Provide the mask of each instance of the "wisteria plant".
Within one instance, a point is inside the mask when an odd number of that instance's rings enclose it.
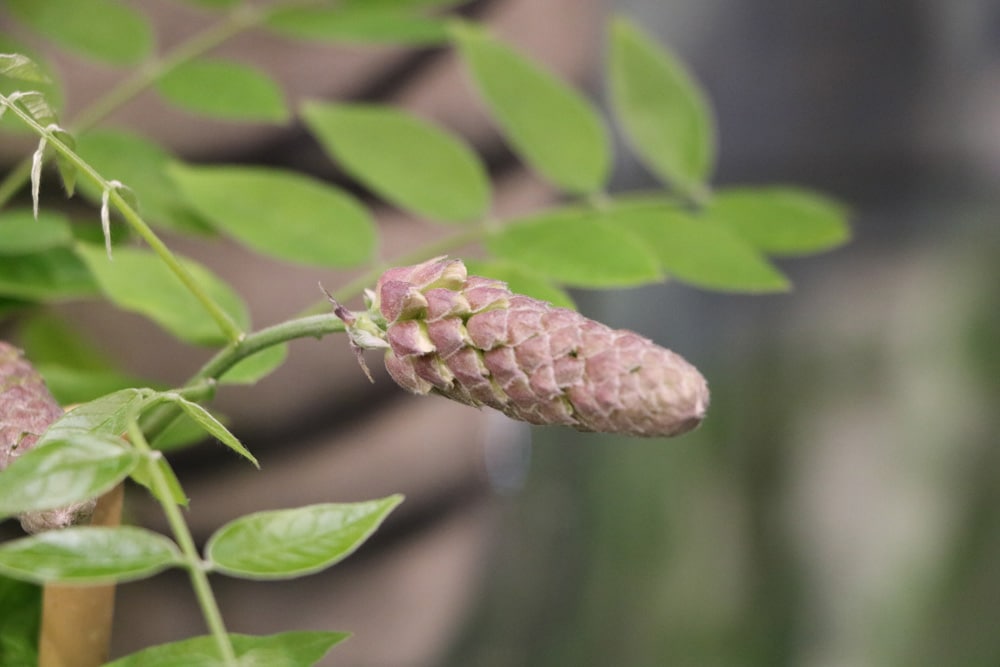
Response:
[[[29,535],[0,543],[0,664],[31,665],[62,649],[39,641],[40,586],[83,585],[94,591],[177,567],[188,571],[209,634],[147,649],[111,662],[115,667],[183,665],[313,664],[347,634],[330,631],[251,636],[228,633],[208,581],[209,572],[253,579],[289,579],[328,568],[355,550],[402,499],[398,496],[251,514],[220,527],[199,553],[185,521],[187,497],[158,443],[181,418],[257,465],[256,459],[205,405],[221,385],[255,383],[283,363],[288,340],[340,333],[356,350],[383,349],[388,373],[403,389],[499,410],[516,420],[644,437],[671,437],[696,427],[709,404],[707,382],[689,362],[638,334],[610,328],[578,314],[564,288],[622,288],[673,279],[699,288],[750,293],[783,292],[789,283],[768,258],[829,250],[848,238],[844,208],[820,194],[789,186],[712,188],[716,143],[713,118],[703,93],[674,56],[625,18],[610,19],[605,47],[608,106],[629,147],[663,186],[651,192],[608,193],[612,143],[603,116],[585,96],[473,20],[460,20],[443,10],[460,2],[440,0],[213,2],[214,22],[167,52],[154,52],[148,19],[125,3],[112,0],[10,0],[5,7],[19,26],[80,57],[128,66],[120,82],[72,118],[61,118],[59,85],[47,63],[0,34],[0,130],[34,134],[38,147],[0,181],[0,317],[28,321],[48,303],[97,298],[149,318],[183,342],[215,348],[215,355],[181,387],[160,390],[78,359],[62,345],[39,346],[37,356],[0,340],[0,517],[17,517]],[[279,84],[248,65],[205,57],[224,41],[253,28],[297,38],[454,48],[479,96],[510,148],[537,177],[563,195],[562,203],[515,220],[491,217],[491,183],[480,157],[450,130],[391,106],[313,100],[289,110]],[[348,191],[297,172],[265,167],[187,164],[149,140],[107,124],[108,115],[148,88],[184,110],[236,121],[280,122],[295,115],[335,164],[365,189],[408,215],[446,226],[449,233],[397,257],[379,257],[372,212]],[[207,229],[278,261],[358,270],[352,282],[330,287],[329,301],[305,284],[302,316],[256,330],[240,297],[207,267],[179,255],[162,240],[161,232],[204,234]],[[163,508],[172,536],[116,523],[115,496],[127,478],[148,489]],[[72,220],[64,213],[39,207],[39,189],[56,180],[71,197],[78,186],[95,211]],[[104,638],[75,664],[101,664],[107,649]],[[83,32],[71,26],[86,15],[102,16]],[[466,261],[446,256],[471,245],[478,251]],[[364,294],[367,309],[353,312],[343,305]],[[32,198],[28,208],[12,204],[22,191]]]

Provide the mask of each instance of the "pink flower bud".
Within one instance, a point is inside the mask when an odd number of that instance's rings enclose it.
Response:
[[[49,392],[42,378],[24,358],[20,350],[0,340],[0,471],[4,470],[18,457],[32,448],[49,425],[63,415],[63,410]],[[29,532],[65,527],[86,520],[91,514],[95,505],[94,499],[63,508],[27,513],[19,517],[23,528]]]
[[[703,419],[710,399],[706,381],[696,368],[676,354],[635,333],[610,328],[567,309],[511,292],[504,282],[468,275],[462,261],[437,258],[418,265],[388,269],[377,282],[366,319],[384,328],[386,370],[400,386],[416,394],[436,393],[469,405],[494,407],[510,417],[535,424],[560,424],[582,430],[642,436],[673,436],[694,429]]]

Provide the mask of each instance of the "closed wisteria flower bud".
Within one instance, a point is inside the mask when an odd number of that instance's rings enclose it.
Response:
[[[24,358],[20,350],[0,340],[0,471],[4,470],[19,456],[32,448],[49,425],[63,415],[63,410],[53,397],[39,374]],[[32,533],[76,524],[89,518],[95,506],[96,500],[88,500],[62,508],[26,513],[19,517],[23,528]]]
[[[386,270],[368,296],[369,311],[354,314],[339,306],[336,312],[344,321],[357,348],[385,348],[385,366],[396,383],[416,394],[436,393],[472,406],[488,405],[511,417],[534,424],[566,425],[579,430],[652,437],[677,435],[694,429],[703,419],[710,399],[706,381],[698,370],[680,356],[631,331],[613,329],[570,310],[513,292],[501,281],[469,275],[461,260],[437,258],[421,264]]]

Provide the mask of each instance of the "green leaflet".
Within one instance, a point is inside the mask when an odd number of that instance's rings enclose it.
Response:
[[[16,459],[0,475],[0,516],[5,516],[60,507],[98,496],[112,488],[126,477],[138,461],[138,454],[119,437],[83,431],[64,431],[56,435],[49,435],[33,448]]]
[[[176,230],[191,232],[206,232],[210,229],[184,202],[177,188],[167,174],[167,167],[174,158],[166,150],[155,143],[138,135],[123,130],[98,128],[82,134],[77,138],[77,153],[105,178],[119,180],[131,189],[140,203],[140,210],[145,220],[152,224]],[[100,188],[86,179],[80,182],[80,190],[88,199],[99,205],[103,194]]]
[[[320,571],[343,559],[356,549],[373,533],[392,509],[402,502],[402,496],[394,495],[383,499],[358,503],[340,504],[330,503],[285,510],[261,512],[243,516],[223,526],[209,540],[205,549],[206,557],[215,570],[234,576],[253,579],[287,579]]]
[[[18,53],[0,53],[0,76],[35,83],[49,83],[51,80],[46,72],[28,56]]]
[[[57,170],[64,188],[68,196],[72,196],[75,190],[77,171],[76,165],[65,155],[61,152],[53,150]],[[70,150],[75,152],[76,146],[76,142],[75,137],[68,132],[58,127],[49,127],[50,131],[54,139]]]
[[[652,202],[622,203],[611,207],[606,214],[610,224],[616,228],[633,234],[642,240],[642,245],[654,254],[667,274],[682,281],[702,288],[726,291],[763,293],[788,290],[788,280],[752,246],[725,225],[683,209],[668,201]]]
[[[40,630],[42,591],[38,585],[20,581],[0,575],[0,607],[3,611],[0,615],[0,665],[36,665],[38,661],[38,638]]]
[[[731,188],[716,192],[704,214],[707,219],[721,222],[762,251],[778,255],[801,255],[827,250],[845,243],[850,237],[846,209],[838,203],[820,194],[799,188],[777,186],[752,188]]]
[[[454,29],[455,41],[478,89],[515,152],[546,179],[561,188],[574,193],[593,193],[603,188],[610,166],[609,142],[603,121],[592,107],[578,92],[534,62],[477,28],[457,23]]]
[[[109,260],[103,247],[80,243],[75,251],[83,259],[107,297],[120,308],[147,316],[175,336],[188,342],[207,345],[225,344],[226,337],[202,305],[179,279],[150,251],[120,247],[115,249],[113,260]],[[235,292],[207,269],[191,260],[180,260],[193,277],[242,329],[248,328],[249,320],[245,305]]]
[[[215,9],[230,7],[241,3],[244,0],[185,0],[190,4],[207,7]]]
[[[158,534],[135,527],[120,526],[116,527],[74,527],[49,531],[32,536],[6,542],[0,545],[0,572],[15,578],[39,583],[52,582],[67,584],[95,584],[136,580],[148,577],[182,561],[180,554],[173,542]]]
[[[280,344],[265,349],[240,361],[221,376],[218,381],[223,384],[246,385],[254,384],[268,375],[282,365],[288,354],[288,344]]]
[[[72,244],[73,237],[68,218],[58,213],[42,210],[36,220],[30,208],[0,210],[0,256],[26,255]]]
[[[223,444],[248,460],[256,467],[260,467],[258,461],[245,447],[236,436],[206,409],[198,404],[187,400],[177,394],[167,393],[163,397],[179,406],[187,416],[195,422],[207,433],[218,440]]]
[[[174,472],[165,458],[160,457],[155,459],[147,458],[142,459],[130,475],[131,480],[144,487],[162,504],[173,504],[188,508],[189,500]],[[152,481],[154,467],[158,468],[166,482],[167,490],[165,494],[161,494],[155,487]],[[198,425],[192,426],[204,440],[204,432]],[[165,451],[170,448],[165,447],[160,451]],[[188,420],[184,424],[191,424],[192,422]]]
[[[349,637],[349,633],[310,631],[297,631],[265,636],[255,636],[232,633],[228,634],[240,665],[267,667],[301,667],[317,663],[336,644]],[[214,637],[205,635],[151,647],[109,663],[104,667],[218,667],[220,663],[216,653],[216,641]]]
[[[0,76],[0,94],[9,95],[16,91],[37,90],[53,109],[62,109],[64,98],[58,77],[49,64],[31,49],[16,41],[6,34],[0,34],[0,52],[8,55],[15,59],[19,56],[30,58],[33,65],[46,80],[27,81],[13,76]],[[30,132],[29,128],[12,113],[4,113],[0,121],[0,129],[21,134]],[[7,62],[17,72],[16,59]]]
[[[39,444],[58,438],[70,438],[75,431],[86,431],[101,435],[120,436],[127,429],[129,416],[136,411],[145,399],[144,393],[140,389],[126,388],[98,398],[78,406],[68,412],[49,427]]]
[[[19,331],[19,342],[57,401],[64,405],[82,403],[127,387],[142,386],[143,382],[118,370],[106,356],[67,323],[50,314],[40,314],[24,319]]]
[[[0,262],[0,296],[9,297],[30,301],[55,302],[94,296],[98,293],[97,285],[84,264],[69,248],[53,248],[47,251],[24,255],[5,257]]]
[[[715,160],[716,145],[714,123],[709,105],[704,95],[679,61],[630,22],[621,17],[612,22],[608,70],[612,108],[630,146],[643,163],[664,181],[688,196],[700,194],[711,175]]]
[[[457,138],[427,121],[389,107],[366,105],[333,105],[314,102],[305,105],[301,113],[307,125],[330,156],[353,177],[394,205],[434,221],[447,222],[465,222],[477,220],[485,215],[490,204],[490,184],[484,167],[476,154]]]
[[[291,8],[275,13],[267,22],[268,27],[280,33],[299,39],[336,42],[383,43],[398,45],[431,45],[447,41],[447,28],[441,19],[423,16],[397,9],[375,10],[361,7],[353,11],[338,7]]]
[[[230,61],[201,59],[186,62],[171,70],[157,82],[156,89],[166,100],[187,111],[211,117],[235,121],[282,122],[290,118],[280,87],[264,72],[246,65]]]
[[[153,32],[144,17],[124,3],[112,0],[8,0],[6,5],[14,16],[47,38],[67,49],[92,58],[118,65],[136,64],[153,50]]]
[[[258,252],[297,263],[324,266],[347,266],[359,264],[371,257],[376,239],[374,225],[367,210],[348,194],[326,183],[294,172],[258,167],[217,166],[199,167],[175,164],[169,168],[169,174],[187,202],[213,225]]]
[[[661,280],[663,276],[655,256],[637,237],[607,221],[601,212],[573,208],[549,211],[527,219],[511,222],[485,241],[485,245],[490,252],[507,262],[553,281],[577,287],[598,288],[633,286]]]

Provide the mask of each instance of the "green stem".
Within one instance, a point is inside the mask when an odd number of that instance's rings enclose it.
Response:
[[[322,0],[286,0],[267,7],[257,7],[241,5],[225,16],[221,21],[194,35],[158,59],[151,60],[79,113],[67,126],[69,132],[74,135],[93,127],[121,107],[155,84],[158,80],[179,66],[208,52],[242,32],[260,26],[276,13],[291,8],[321,4]],[[27,183],[30,174],[31,160],[30,156],[17,164],[0,182],[0,209]]]
[[[240,6],[218,23],[193,36],[162,57],[147,63],[78,114],[71,126],[72,133],[85,131],[98,123],[119,108],[153,85],[161,78],[179,66],[211,50],[240,33],[258,25],[269,15],[266,11],[249,6]]]
[[[219,306],[147,224],[119,193],[114,185],[103,177],[56,136],[15,104],[10,103],[6,96],[0,94],[0,103],[7,107],[58,152],[69,160],[77,169],[88,177],[104,191],[110,191],[109,199],[127,222],[198,300],[228,338],[232,341],[237,341],[245,334],[223,308]]]
[[[201,558],[191,533],[178,506],[171,501],[160,501],[172,532],[183,556],[193,588],[207,625],[214,638],[224,664],[228,667],[235,667],[237,663],[235,653],[224,624],[220,610],[208,580],[205,563]],[[131,418],[128,428],[129,438],[134,447],[151,462],[155,462],[156,458],[163,455],[151,449],[136,420]],[[168,483],[159,466],[150,464],[150,481],[157,498],[170,498],[171,494]]]
[[[229,344],[209,360],[188,382],[182,392],[195,388],[200,388],[218,379],[227,371],[240,361],[269,347],[296,339],[309,337],[320,338],[328,334],[345,331],[344,323],[332,314],[323,314],[299,318],[280,323],[249,334],[240,340]],[[154,439],[165,430],[180,413],[180,409],[174,405],[165,405],[152,411],[143,421],[143,430],[150,439]]]
[[[343,332],[345,328],[344,323],[333,314],[323,314],[294,319],[265,328],[246,336],[240,341],[232,343],[218,353],[211,359],[196,373],[188,384],[195,384],[210,379],[217,379],[238,362],[269,347],[296,339],[308,337],[320,338],[330,333]]]

